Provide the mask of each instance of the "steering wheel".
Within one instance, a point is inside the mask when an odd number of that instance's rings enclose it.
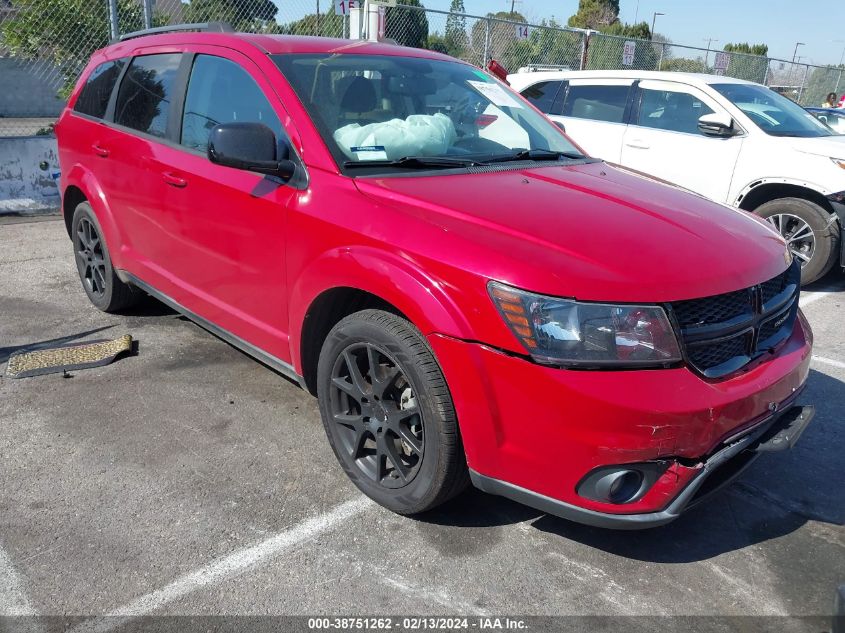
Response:
[[[475,136],[466,136],[457,140],[450,149],[454,149],[463,150],[459,153],[485,153],[493,154],[497,153],[508,152],[510,148],[506,146],[491,140]]]

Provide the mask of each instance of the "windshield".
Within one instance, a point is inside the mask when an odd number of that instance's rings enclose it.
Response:
[[[757,126],[769,135],[787,137],[819,137],[832,135],[833,131],[797,104],[785,97],[763,86],[751,84],[715,84],[711,86],[728,99],[747,115]]]
[[[828,110],[810,110],[811,113],[819,120],[824,123],[833,130],[836,135],[845,135],[845,114],[842,114]]]
[[[407,57],[342,54],[285,54],[272,57],[298,95],[341,168],[408,169],[456,168],[512,160],[538,160],[571,161],[585,158],[550,121],[529,107],[508,88],[483,72],[463,63]]]

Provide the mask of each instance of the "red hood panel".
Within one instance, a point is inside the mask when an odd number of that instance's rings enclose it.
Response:
[[[777,275],[786,268],[784,241],[755,217],[607,164],[594,163],[564,167],[547,167],[463,175],[356,179],[361,192],[436,225],[443,240],[419,247],[418,254],[435,258],[504,282],[538,292],[598,301],[668,301],[717,294],[753,285]]]

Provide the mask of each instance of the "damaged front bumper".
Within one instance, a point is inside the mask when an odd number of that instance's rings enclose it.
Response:
[[[793,446],[814,416],[814,407],[794,405],[764,421],[740,436],[728,440],[721,448],[699,463],[682,467],[695,471],[685,486],[664,510],[655,512],[636,514],[610,514],[572,505],[511,484],[484,476],[474,471],[470,473],[474,485],[487,493],[503,496],[553,515],[596,527],[616,529],[646,529],[666,524],[676,519],[682,512],[731,482],[762,453],[787,450]]]

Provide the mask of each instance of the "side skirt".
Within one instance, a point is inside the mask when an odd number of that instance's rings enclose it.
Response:
[[[296,373],[295,368],[290,364],[266,352],[187,309],[173,299],[157,290],[133,275],[125,271],[119,271],[119,277],[160,301],[197,324],[204,329],[286,377],[296,382],[300,387],[304,388],[304,378]]]

